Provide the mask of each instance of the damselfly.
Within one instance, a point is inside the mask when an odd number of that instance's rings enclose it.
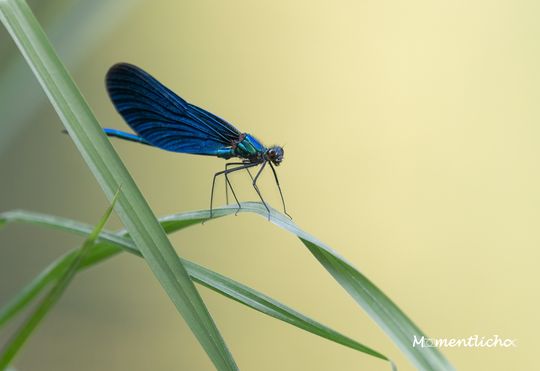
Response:
[[[287,216],[284,199],[274,166],[279,166],[283,160],[284,152],[281,146],[266,147],[252,135],[240,131],[231,124],[209,112],[185,101],[146,72],[132,64],[120,63],[111,67],[106,76],[106,85],[111,99],[117,110],[135,133],[133,134],[109,128],[103,130],[109,136],[157,147],[168,151],[191,154],[213,156],[225,159],[238,158],[238,161],[225,163],[225,169],[214,174],[212,182],[210,201],[210,217],[212,217],[215,180],[220,175],[225,175],[226,197],[228,198],[227,184],[231,190],[239,210],[241,205],[229,179],[228,174],[245,169],[250,175],[253,187],[267,210],[270,219],[270,210],[261,193],[257,184],[260,175],[267,165],[271,168],[281,199],[284,211]],[[255,176],[248,169],[260,166]]]

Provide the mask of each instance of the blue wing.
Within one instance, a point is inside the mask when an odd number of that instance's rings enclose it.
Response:
[[[170,151],[203,155],[216,155],[219,150],[230,146],[239,139],[241,133],[233,126],[222,119],[200,108],[188,103],[140,68],[126,63],[120,63],[111,67],[106,76],[106,85],[111,99],[117,110],[133,130],[148,144]]]

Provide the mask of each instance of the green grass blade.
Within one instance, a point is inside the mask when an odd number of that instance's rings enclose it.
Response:
[[[76,250],[70,264],[64,269],[54,285],[8,342],[0,351],[0,370],[5,369],[10,363],[29,337],[52,307],[56,304],[69,285],[79,268],[81,261],[92,248],[101,231],[102,231],[112,212],[117,198],[118,192],[112,202],[96,226],[90,233],[80,249]]]
[[[323,266],[349,294],[386,333],[418,369],[442,371],[455,369],[436,347],[412,347],[415,334],[418,338],[426,335],[378,288],[349,262],[330,247],[301,229],[286,216],[272,209],[271,222],[280,227],[298,236],[308,249]],[[259,203],[248,202],[242,204],[241,212],[253,212],[267,219],[268,214],[264,206]],[[185,216],[181,214],[162,217],[161,221],[171,232],[175,230],[175,220],[184,220]],[[219,216],[229,215],[236,212],[236,207],[228,207],[215,210],[214,215]],[[191,212],[190,216],[194,218],[202,218],[209,217],[209,210]]]
[[[57,259],[53,262],[20,291],[19,293],[0,309],[0,328],[6,324],[10,320],[27,307],[46,287],[57,279],[73,261],[77,254],[77,250],[73,250]],[[90,264],[108,259],[121,251],[118,247],[99,242],[84,258],[79,268],[80,269],[87,267]]]
[[[19,312],[27,306],[47,285],[56,280],[65,267],[70,264],[76,254],[76,250],[65,254],[53,262],[18,293],[18,295],[0,309],[0,328]],[[88,224],[45,214],[20,210],[0,213],[0,227],[9,223],[22,223],[40,226],[86,236],[91,232],[93,227]],[[97,244],[83,260],[80,267],[81,269],[107,259],[123,251],[117,246],[123,246],[123,249],[140,256],[140,253],[131,240],[128,240],[120,235],[108,231],[102,230]],[[176,231],[201,222],[201,220],[185,218],[174,224]],[[121,235],[127,235],[127,231],[122,231]],[[112,241],[110,243],[103,241]]]
[[[261,293],[233,280],[187,260],[182,260],[193,280],[229,298],[265,314],[291,324],[306,331],[372,356],[391,362],[386,356],[324,325]],[[0,313],[0,326],[5,323],[20,310],[24,308],[46,285],[54,281],[63,267],[72,259],[72,251],[54,262],[39,275],[16,296]],[[23,222],[66,231],[78,234],[88,234],[91,228],[85,224],[62,218],[36,213],[21,211],[14,211],[0,214],[0,223],[6,223]],[[81,268],[98,263],[117,253],[122,249],[140,257],[140,254],[130,239],[118,235],[126,235],[126,231],[121,231],[116,234],[101,232],[99,239],[102,244],[97,244],[89,256],[85,259]],[[175,221],[163,222],[165,230],[177,231],[204,220],[196,217],[196,213],[186,213],[176,216]]]
[[[36,212],[30,212],[22,210],[14,210],[11,211],[0,213],[0,227],[5,223],[22,222],[27,224],[31,224],[39,226],[47,227],[51,229],[73,233],[83,236],[87,236],[93,228],[91,225],[69,219]],[[117,239],[121,242],[123,239],[116,234],[105,230],[103,230],[99,235],[113,241]]]
[[[420,329],[379,289],[374,285],[348,262],[329,247],[302,230],[286,217],[273,209],[271,222],[298,236],[314,255],[346,290],[394,341],[419,369],[428,370],[453,370],[452,366],[436,348],[412,348],[413,335],[420,337],[424,335]],[[167,233],[172,233],[182,228],[189,221],[202,221],[209,217],[209,210],[204,210],[172,215],[159,219]],[[243,203],[241,212],[251,212],[259,214],[266,219],[267,215],[266,209],[259,203]],[[221,217],[235,213],[236,207],[225,207],[214,210],[214,216]],[[22,219],[24,213],[28,219],[32,219],[32,213],[19,212],[17,221],[30,222]],[[11,213],[0,214],[0,223],[15,221],[7,218]]]
[[[115,191],[121,186],[123,191],[118,200],[117,212],[149,266],[203,347],[218,370],[236,370],[237,367],[215,324],[182,263],[133,180],[101,129],[96,119],[62,63],[57,56],[42,29],[24,0],[0,0],[0,19],[15,41],[46,93],[61,119],[70,136],[108,198],[111,199]]]
[[[8,303],[4,307],[0,309],[0,328],[21,310],[25,308],[46,286],[56,279],[66,266],[70,264],[74,256],[75,251],[71,251],[57,259],[36,277]],[[13,223],[18,222],[37,225],[65,231],[85,236],[89,234],[92,229],[90,225],[74,221],[69,219],[38,213],[19,210],[5,212],[0,214],[0,227],[8,223]],[[94,249],[85,258],[81,264],[82,268],[92,265],[111,257],[122,251],[118,246],[124,243],[124,238],[111,232],[103,231],[99,235],[114,243],[114,245],[104,242],[98,243]],[[203,219],[190,218],[190,213],[186,213],[183,219],[175,222],[174,227],[176,231],[201,222]],[[136,248],[132,247],[132,253],[136,254],[140,254]],[[123,249],[129,249],[126,245]],[[122,234],[126,234],[125,230]]]
[[[184,261],[185,266],[193,279],[197,282],[229,298],[252,308],[265,314],[332,341],[381,359],[389,361],[387,357],[380,353],[343,335],[332,329],[265,295],[249,287],[194,263],[188,261]]]

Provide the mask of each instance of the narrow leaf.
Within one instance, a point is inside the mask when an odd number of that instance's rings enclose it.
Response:
[[[414,336],[420,338],[426,335],[400,310],[398,306],[347,260],[330,247],[301,229],[287,217],[272,208],[270,222],[296,235],[323,266],[349,294],[385,332],[418,369],[442,371],[454,369],[441,352],[435,347],[413,347]],[[268,220],[268,213],[264,206],[259,203],[248,202],[242,204],[241,212],[253,212]],[[183,213],[162,218],[161,222],[168,226],[170,232],[174,231],[175,220],[184,220]],[[215,211],[214,215],[221,216],[232,214],[236,212],[236,207],[227,207]],[[190,212],[191,217],[196,218],[209,217],[209,210]]]
[[[24,0],[0,0],[0,19],[9,32],[36,76],[61,119],[71,138],[108,198],[112,199],[114,192],[122,185],[123,191],[118,200],[117,212],[147,263],[199,341],[218,370],[236,370],[237,367],[207,309],[174,249],[130,175],[107,139],[92,112],[54,50],[38,22]]]
[[[412,347],[414,335],[420,337],[425,335],[386,295],[347,261],[331,248],[299,228],[285,216],[272,209],[271,221],[278,226],[298,236],[310,251],[332,275],[347,291],[351,296],[390,337],[419,369],[426,370],[453,370],[454,368],[436,348]],[[183,228],[187,220],[206,220],[209,216],[209,210],[204,210],[172,215],[159,219],[167,233],[171,233]],[[267,220],[267,211],[261,203],[242,203],[241,212],[250,212],[258,214]],[[233,214],[237,211],[235,207],[225,207],[214,210],[214,217],[220,217]],[[7,222],[12,221],[6,218],[10,213],[0,214],[0,223],[3,219]]]
[[[80,249],[76,250],[70,264],[61,273],[55,284],[7,343],[0,351],[0,370],[4,369],[10,364],[17,353],[22,347],[26,341],[52,307],[56,304],[69,285],[79,268],[81,261],[88,253],[92,248],[98,236],[104,227],[112,212],[117,198],[118,192],[112,202],[96,226],[90,233]]]
[[[227,297],[265,314],[332,341],[381,359],[390,361],[387,357],[376,351],[317,322],[287,306],[259,292],[233,280],[187,260],[182,260],[193,280]],[[22,290],[0,313],[0,326],[24,307],[49,283],[55,280],[59,273],[59,266],[65,265],[65,261],[72,259],[70,252],[50,265],[47,269]],[[87,234],[91,228],[87,225],[70,220],[41,214],[22,211],[14,211],[0,214],[0,221],[11,222],[23,222],[71,232],[78,234]],[[102,232],[99,239],[102,243],[98,245],[90,252],[94,254],[83,262],[87,265],[96,264],[115,254],[122,249],[138,256],[141,256],[131,240],[109,232]],[[165,229],[177,231],[204,220],[200,218],[193,219],[193,213],[185,213],[176,218],[174,222],[163,222]],[[124,230],[118,233],[126,235]],[[112,248],[113,244],[117,249]]]

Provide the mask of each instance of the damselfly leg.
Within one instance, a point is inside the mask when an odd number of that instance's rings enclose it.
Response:
[[[287,213],[284,199],[280,185],[277,175],[276,171],[275,171],[274,167],[270,161],[269,164],[272,170],[275,180],[276,184],[278,188],[282,203],[284,212],[285,216],[286,214],[292,221],[292,217]]]
[[[213,197],[216,177],[223,174],[225,176],[227,184],[231,189],[233,195],[238,205],[237,213],[241,209],[241,205],[228,178],[228,174],[240,170],[246,169],[250,167],[258,166],[258,163],[249,164],[241,163],[230,163],[230,165],[242,165],[231,169],[228,169],[215,173],[213,179],[211,191],[210,208],[210,219],[213,215]]]
[[[226,178],[224,176],[225,186],[225,190],[226,204],[229,204],[228,191],[229,186]],[[225,170],[228,170],[228,166],[233,165],[248,164],[245,162],[243,163],[226,163],[225,166]],[[245,169],[253,182],[254,179],[253,176],[249,169],[250,168],[245,168]]]
[[[234,162],[232,163],[226,163],[225,166],[224,178],[225,184],[225,194],[226,202],[227,206],[229,204],[228,191],[229,185],[231,184],[229,180],[227,175],[228,167],[234,165],[244,165],[244,163],[242,162]],[[232,187],[231,185],[231,189],[232,191]]]
[[[271,216],[270,210],[268,206],[264,200],[258,187],[256,183],[260,175],[264,169],[266,165],[267,161],[263,161],[261,166],[259,170],[253,180],[253,186],[258,195],[262,202],[268,212],[268,220],[270,220],[270,216]]]
[[[270,221],[271,212],[258,187],[257,182],[268,161],[265,161],[261,163],[250,163],[246,162],[240,163],[239,162],[233,163],[227,163],[224,170],[214,174],[211,191],[210,208],[210,219],[213,215],[213,198],[216,178],[220,175],[224,175],[225,181],[226,200],[228,204],[228,187],[229,187],[238,206],[236,213],[241,209],[241,205],[236,195],[233,187],[229,179],[228,175],[233,172],[245,169],[248,173],[252,180],[252,184],[256,192],[268,213],[268,218]],[[271,168],[279,191],[284,211],[287,216],[292,219],[290,215],[286,212],[286,208],[283,195],[281,189],[277,175],[275,170],[271,163],[270,164]],[[254,178],[249,169],[259,165],[261,165]],[[238,166],[230,169],[229,166]]]

